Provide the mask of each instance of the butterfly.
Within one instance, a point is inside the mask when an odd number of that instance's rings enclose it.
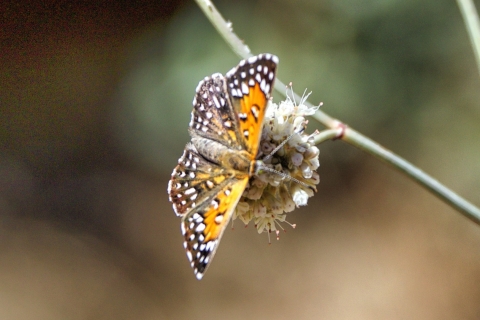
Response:
[[[181,217],[181,231],[184,238],[184,246],[192,268],[197,279],[201,280],[217,249],[219,242],[250,179],[262,164],[256,158],[259,147],[264,117],[273,88],[278,60],[277,56],[270,54],[261,54],[242,61],[225,75],[217,73],[205,78],[198,84],[193,102],[193,109],[189,126],[191,141],[186,146],[173,172],[168,185],[169,198],[177,215]]]

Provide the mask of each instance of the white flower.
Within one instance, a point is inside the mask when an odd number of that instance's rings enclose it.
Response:
[[[234,219],[238,218],[247,225],[252,218],[251,213],[252,215],[252,212],[249,205],[246,201],[242,201],[237,204],[235,211],[234,218]]]
[[[297,207],[306,205],[309,197],[313,196],[313,191],[310,189],[300,185],[296,185],[292,187],[292,197],[294,202]]]
[[[319,150],[314,144],[314,134],[308,135],[304,133],[307,123],[305,117],[314,114],[318,107],[309,107],[304,104],[308,96],[304,94],[298,106],[294,100],[287,95],[287,99],[279,104],[270,103],[264,119],[262,135],[257,159],[263,161],[259,171],[251,178],[235,210],[234,218],[238,218],[247,224],[253,219],[258,232],[276,232],[278,237],[277,225],[282,229],[280,222],[286,222],[286,213],[293,211],[296,207],[306,205],[309,197],[313,196],[320,179],[318,173],[314,171],[319,167]],[[271,154],[281,143],[285,143],[275,153]]]

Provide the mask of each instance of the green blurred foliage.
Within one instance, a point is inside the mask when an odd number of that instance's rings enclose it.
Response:
[[[280,57],[278,76],[285,82],[293,82],[295,90],[300,93],[306,88],[313,92],[309,100],[314,103],[324,102],[323,110],[373,138],[409,159],[415,160],[422,141],[426,138],[422,126],[425,122],[418,119],[430,105],[436,104],[438,108],[452,106],[452,114],[465,115],[464,121],[439,123],[438,128],[459,124],[478,138],[477,124],[480,119],[478,108],[464,104],[455,108],[452,102],[467,97],[473,104],[479,97],[479,83],[472,53],[462,21],[455,3],[450,1],[357,1],[245,2],[233,4],[227,1],[218,2],[218,6],[223,15],[232,22],[234,30],[254,52],[273,52]],[[239,61],[196,7],[189,7],[176,15],[165,29],[159,33],[155,26],[132,45],[134,64],[123,81],[118,97],[121,108],[115,116],[122,126],[119,139],[125,149],[137,160],[159,171],[170,170],[188,139],[187,129],[195,85],[205,76],[217,72],[225,73]],[[345,165],[351,165],[350,151],[346,151],[331,161],[340,163],[343,158],[350,159]],[[431,111],[431,122],[437,119],[435,110]],[[471,168],[478,177],[480,167]],[[445,130],[427,135],[433,138]]]
[[[192,1],[148,1],[77,3],[61,2],[10,2],[0,5],[3,21],[0,37],[0,189],[0,319],[33,319],[283,318],[332,319],[479,319],[480,241],[479,228],[403,176],[341,141],[320,144],[321,182],[309,205],[286,217],[298,226],[269,247],[265,236],[235,221],[235,232],[227,231],[210,270],[200,283],[194,279],[183,250],[178,220],[167,199],[166,185],[171,172],[189,139],[187,131],[196,84],[214,71],[225,73],[239,61]],[[478,205],[480,185],[480,80],[463,22],[454,0],[362,0],[238,1],[225,0],[214,2],[253,53],[270,52],[280,56],[278,75],[285,83],[292,81],[297,94],[312,90],[311,103],[324,102],[323,110],[403,156]],[[322,127],[311,120],[308,131]]]

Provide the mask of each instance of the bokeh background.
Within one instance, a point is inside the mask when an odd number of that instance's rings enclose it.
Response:
[[[480,319],[480,228],[399,173],[341,141],[321,144],[321,184],[308,206],[289,214],[287,220],[298,225],[269,246],[267,236],[236,221],[234,231],[227,230],[213,263],[202,281],[197,281],[186,259],[179,229],[180,220],[173,213],[166,194],[167,180],[188,139],[187,129],[195,86],[204,76],[230,70],[239,60],[222,40],[192,0],[94,2],[2,1],[0,39],[0,319],[443,319]],[[454,0],[363,0],[241,1],[222,0],[214,2],[254,53],[273,52],[281,58],[277,76],[285,82],[292,81],[297,92],[312,90],[311,103],[324,102],[323,110],[364,133],[420,167],[474,203],[480,206],[480,80],[460,13]],[[311,120],[309,130],[322,127]]]

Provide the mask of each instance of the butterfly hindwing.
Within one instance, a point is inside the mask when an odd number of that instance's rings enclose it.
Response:
[[[230,180],[235,177],[235,173],[229,170],[207,160],[198,152],[193,144],[189,143],[185,148],[184,152],[172,174],[168,187],[169,198],[173,205],[173,209],[178,216],[183,216],[187,214],[195,208],[203,205],[212,195],[217,193],[230,183]]]

